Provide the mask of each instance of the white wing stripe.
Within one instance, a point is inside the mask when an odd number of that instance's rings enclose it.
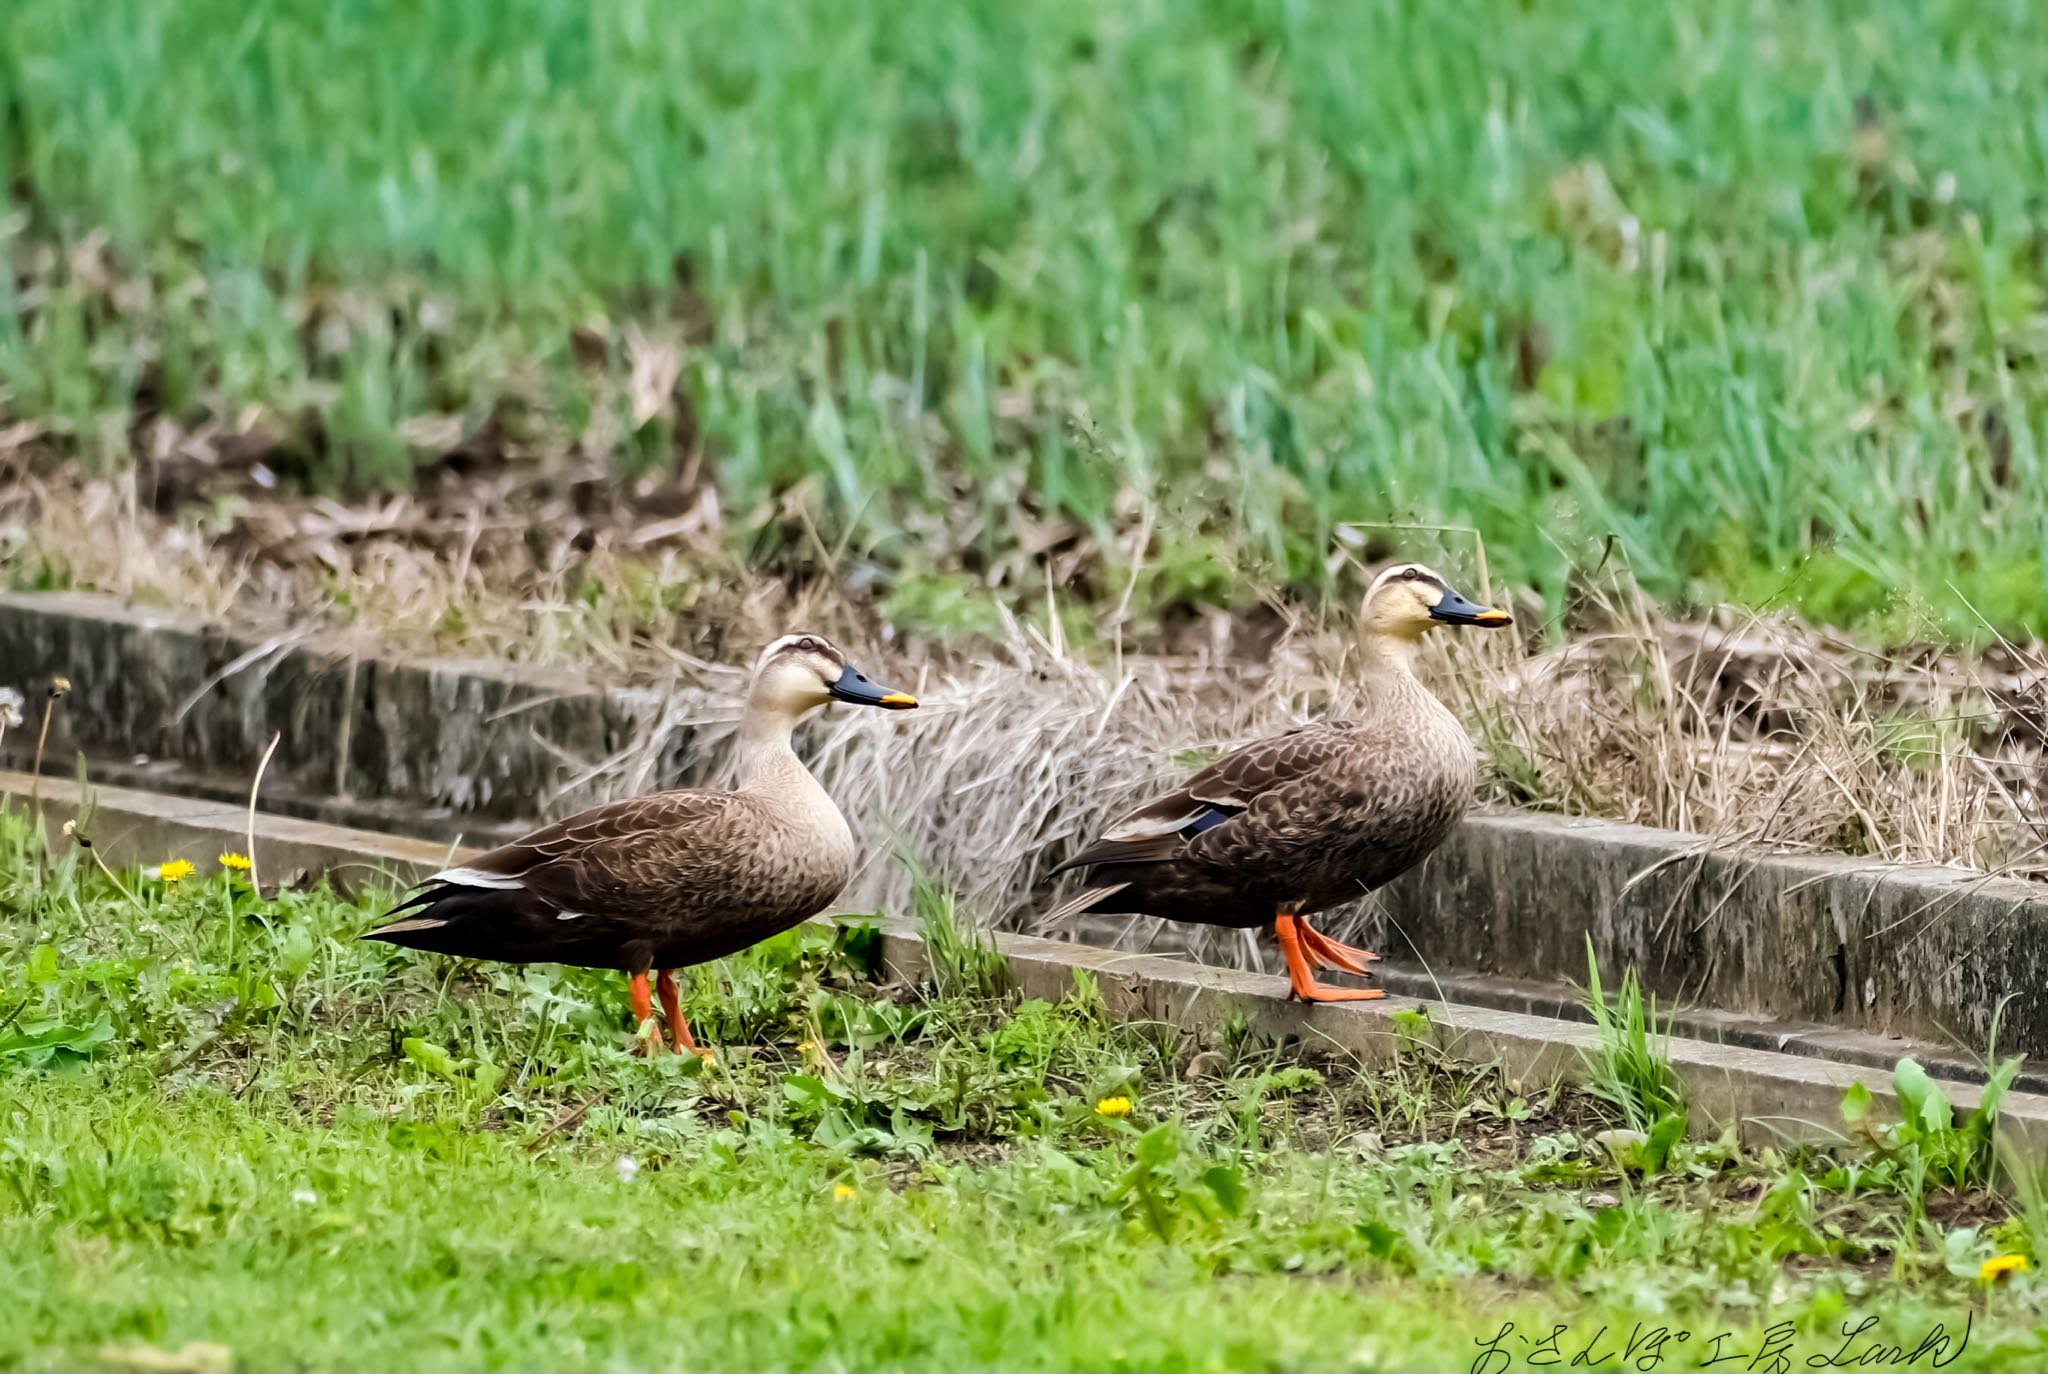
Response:
[[[1206,803],[1179,815],[1132,820],[1104,833],[1103,839],[1111,843],[1157,837],[1175,833],[1198,818],[1209,808]]]
[[[460,886],[500,890],[517,890],[525,886],[520,878],[487,873],[468,867],[455,867],[435,873],[426,882],[443,882]]]

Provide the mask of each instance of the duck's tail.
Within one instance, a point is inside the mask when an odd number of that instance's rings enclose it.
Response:
[[[1099,905],[1131,886],[1129,882],[1087,887],[1067,898],[1041,917],[1034,925],[1034,930],[1042,932],[1053,928],[1076,915],[1092,910],[1100,909]]]
[[[484,888],[430,880],[427,887],[387,913],[388,921],[360,937],[435,953],[518,962],[554,958],[566,962],[576,962],[557,909],[522,887]]]

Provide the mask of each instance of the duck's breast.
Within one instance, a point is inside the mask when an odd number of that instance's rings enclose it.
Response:
[[[1443,843],[1469,809],[1477,783],[1476,754],[1460,728],[1454,738],[1430,739],[1361,759],[1354,785],[1333,816],[1329,862],[1317,881],[1317,906],[1335,905],[1382,886],[1419,863]]]
[[[768,798],[758,800],[749,822],[724,839],[728,847],[721,860],[680,876],[667,920],[657,938],[656,962],[687,964],[723,957],[790,928],[830,907],[850,879],[856,856],[854,842],[842,815],[827,801],[822,809],[806,799]]]

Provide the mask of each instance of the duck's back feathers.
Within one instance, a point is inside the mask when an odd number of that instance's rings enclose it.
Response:
[[[1243,814],[1258,799],[1325,766],[1346,747],[1350,726],[1339,724],[1308,725],[1242,747],[1197,773],[1186,785],[1132,811],[1108,829],[1102,837],[1055,868],[1054,874],[1078,867],[1156,862],[1182,857],[1192,841]]]
[[[1396,875],[1437,845],[1469,801],[1472,785],[1469,758],[1460,751],[1422,752],[1398,724],[1355,725],[1334,723],[1308,726],[1246,746],[1198,773],[1187,785],[1134,811],[1060,867],[1090,867],[1097,881],[1056,908],[1056,913],[1144,913],[1210,924],[1246,926],[1270,921],[1279,908],[1308,913],[1354,899]]]
[[[622,899],[638,906],[686,866],[699,884],[715,884],[735,878],[735,860],[741,859],[752,817],[748,798],[736,792],[678,790],[619,801],[593,808],[487,852],[467,865],[436,875],[437,879],[477,887],[517,886],[544,898],[562,911],[586,912],[593,908],[615,906]]]
[[[544,961],[621,968],[669,967],[720,957],[812,915],[835,896],[846,877],[843,866],[793,864],[778,814],[759,797],[737,792],[679,790],[621,801],[588,810],[435,875],[390,914],[397,918],[363,937],[443,953],[516,962]]]

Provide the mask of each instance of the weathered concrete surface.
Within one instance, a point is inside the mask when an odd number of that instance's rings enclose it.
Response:
[[[500,818],[397,799],[334,795],[300,788],[266,774],[260,799],[262,811],[348,828],[409,835],[419,839],[487,848],[527,833],[537,824],[530,818]],[[143,792],[234,804],[246,809],[251,778],[192,767],[173,759],[144,756],[122,758],[100,753],[89,756],[88,772],[91,783]],[[8,761],[26,766],[29,759],[10,749]]]
[[[1325,1044],[1379,1064],[1398,1052],[1402,1040],[1392,1017],[1400,1010],[1426,1010],[1439,1049],[1474,1062],[1499,1063],[1512,1082],[1529,1091],[1582,1073],[1581,1051],[1595,1043],[1592,1029],[1581,1023],[1488,1008],[1397,996],[1370,1003],[1308,1007],[1288,1000],[1285,978],[1000,932],[992,937],[1008,959],[1010,976],[1023,994],[1057,1000],[1071,988],[1076,969],[1095,977],[1108,1010],[1120,1018],[1166,1020],[1201,1036],[1215,1036],[1234,1013],[1269,1038]],[[1671,1060],[1695,1107],[1695,1129],[1708,1134],[1731,1122],[1750,1141],[1829,1140],[1838,1137],[1840,1094],[1859,1078],[1872,1090],[1880,1115],[1896,1112],[1887,1074],[1818,1059],[1680,1037],[1671,1041]],[[245,849],[246,813],[224,805],[97,787],[84,799],[72,783],[44,777],[41,800],[49,833],[58,841],[63,821],[79,816],[101,854],[114,864],[153,862],[178,855],[201,862],[220,849]],[[397,888],[446,862],[451,852],[443,846],[261,814],[256,819],[257,858],[266,874],[327,874],[353,886],[370,879]],[[2048,1097],[2022,1091],[2007,1097],[2000,1130],[2032,1155],[2048,1152]],[[925,968],[922,942],[909,922],[884,921],[883,958],[900,972],[916,974]],[[33,779],[0,771],[0,805],[24,807]],[[1966,1110],[1979,1100],[1975,1086],[1954,1082],[1947,1091]]]
[[[1585,981],[1587,936],[1607,972],[1633,965],[1660,996],[1730,1011],[1978,1047],[1986,1046],[2002,998],[1999,1046],[2038,1057],[2048,1054],[2048,887],[1948,868],[1892,865],[1850,857],[1748,855],[1708,848],[1700,837],[1638,826],[1523,813],[1474,817],[1420,869],[1380,894],[1384,905],[1373,947],[1393,958],[1411,955],[1431,967]]]
[[[1689,1039],[1823,1059],[1840,1064],[1888,1072],[1902,1056],[1910,1054],[1936,1075],[1954,1081],[1981,1082],[1985,1076],[1982,1056],[1943,1044],[1904,1040],[1900,1037],[1804,1021],[1772,1019],[1706,1007],[1660,1005],[1657,1018],[1674,1034]],[[1542,980],[1473,973],[1435,973],[1409,962],[1388,959],[1375,966],[1376,980],[1389,992],[1425,1000],[1435,1000],[1590,1024],[1581,991],[1558,980]],[[2027,1091],[2048,1092],[2048,1065],[2035,1060],[2026,1064],[2015,1083]]]
[[[49,756],[63,772],[78,751],[124,760],[142,754],[246,786],[274,733],[282,737],[265,777],[287,793],[395,798],[470,816],[523,818],[597,801],[598,792],[567,786],[580,770],[631,751],[665,716],[667,705],[658,692],[598,689],[575,675],[456,660],[401,660],[341,636],[298,636],[259,644],[228,637],[189,613],[128,606],[105,596],[67,593],[0,594],[0,684],[20,688],[37,716],[51,676],[67,676],[73,691],[54,716]],[[647,765],[657,786],[688,775],[692,732],[674,727]],[[7,762],[26,767],[33,742],[32,727],[5,740]]]
[[[1151,955],[1134,955],[1023,935],[999,933],[992,937],[1007,959],[1016,988],[1027,995],[1055,1000],[1070,990],[1077,968],[1096,978],[1108,1011],[1120,1019],[1159,1019],[1209,1038],[1235,1014],[1264,1037],[1318,1043],[1353,1053],[1367,1063],[1385,1063],[1404,1043],[1393,1018],[1400,1010],[1426,1010],[1433,1028],[1432,1044],[1468,1062],[1497,1063],[1519,1091],[1581,1076],[1584,1052],[1598,1043],[1590,1026],[1518,1013],[1393,996],[1374,1002],[1309,1006],[1289,1000],[1285,977],[1214,968]],[[1673,1037],[1669,1057],[1692,1105],[1694,1133],[1711,1136],[1730,1123],[1751,1144],[1840,1141],[1842,1093],[1855,1081],[1864,1081],[1887,1120],[1898,1112],[1889,1075],[1812,1058]],[[2006,1138],[2033,1156],[2048,1150],[2048,1096],[2017,1092],[2006,1097],[1999,1126]],[[907,923],[889,922],[884,924],[884,958],[894,970],[913,977],[926,967],[920,938]],[[1959,1110],[1973,1109],[1980,1099],[1977,1086],[1957,1083],[1946,1088]]]
[[[113,788],[91,787],[83,797],[76,782],[45,776],[39,784],[28,774],[0,771],[0,804],[22,811],[39,809],[52,845],[71,843],[62,834],[64,823],[73,821],[111,867],[142,866],[182,857],[209,870],[219,853],[249,851],[247,807]],[[373,885],[399,891],[469,851],[432,843],[258,813],[254,834],[258,875],[265,885],[326,874],[353,889]]]

